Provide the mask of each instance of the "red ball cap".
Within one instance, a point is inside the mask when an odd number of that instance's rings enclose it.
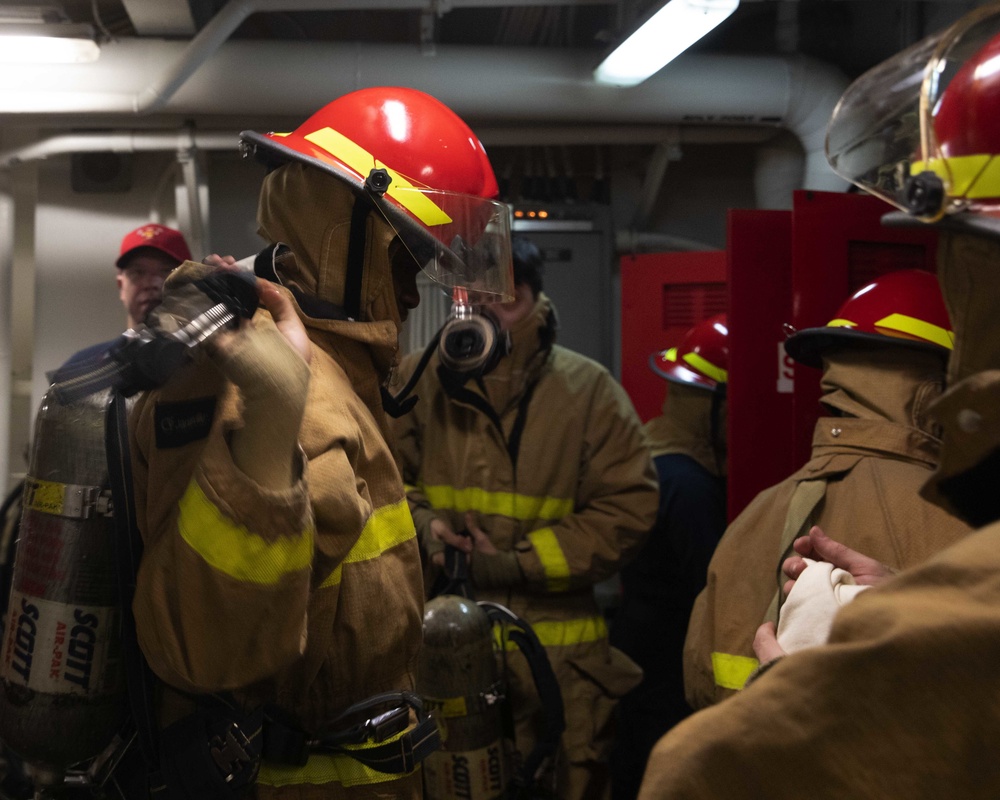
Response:
[[[126,234],[121,243],[120,254],[115,266],[122,269],[126,260],[136,251],[142,248],[154,248],[177,260],[178,264],[184,261],[192,259],[191,253],[183,236],[179,231],[156,223],[147,223]]]

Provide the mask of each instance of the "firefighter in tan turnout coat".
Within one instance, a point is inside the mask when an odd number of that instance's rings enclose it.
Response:
[[[309,338],[299,350],[310,356],[309,365],[286,346],[265,311],[231,345],[185,369],[164,387],[141,398],[131,418],[139,519],[145,543],[135,605],[139,641],[154,671],[170,687],[194,694],[229,690],[247,708],[274,703],[312,738],[348,707],[382,692],[412,691],[424,600],[418,546],[401,479],[388,444],[382,389],[396,356],[399,326],[418,301],[414,250],[439,279],[444,258],[455,258],[436,244],[434,225],[447,242],[458,236],[475,245],[489,213],[503,215],[492,172],[479,142],[459,118],[431,97],[411,90],[378,88],[348,94],[322,109],[288,135],[243,133],[244,146],[270,167],[259,198],[259,232],[271,245],[255,259],[255,272],[270,277],[264,297],[277,293],[294,309],[293,320],[277,318],[282,328],[300,320]],[[259,797],[303,798],[368,797],[418,798],[422,795],[419,755],[380,771],[342,750],[336,753],[311,753],[303,766],[263,761],[255,790]],[[397,741],[415,747],[412,710],[410,727],[385,738],[362,734],[353,752]],[[409,140],[390,134],[388,112],[410,114]],[[497,247],[495,263],[509,263],[508,234],[478,244]],[[445,203],[459,195],[480,216],[466,221]],[[166,721],[187,709],[167,691],[162,713]],[[412,178],[433,173],[441,184],[428,188]],[[351,726],[387,708],[377,708],[340,724]],[[188,264],[172,282],[176,290],[195,265]]]
[[[930,37],[859,78],[841,99],[828,130],[827,155],[837,173],[907,213],[891,215],[898,224],[935,223],[939,233],[938,274],[955,333],[955,346],[948,368],[948,390],[930,409],[943,430],[940,463],[921,493],[978,528],[923,563],[892,576],[864,553],[830,548],[823,554],[811,538],[794,543],[799,556],[818,555],[872,585],[837,613],[825,644],[780,657],[773,630],[761,626],[756,649],[769,665],[741,694],[693,716],[657,743],[646,770],[640,800],[704,798],[960,798],[989,800],[1000,792],[1000,768],[988,745],[1000,737],[1000,683],[995,666],[1000,655],[1000,348],[997,309],[1000,304],[1000,200],[994,167],[1000,154],[1000,123],[996,103],[1000,75],[993,66],[1000,52],[1000,4],[976,8],[938,36]],[[796,583],[811,568],[799,557],[785,563],[784,574]]]
[[[930,273],[906,270],[890,274],[863,288],[845,302],[829,326],[800,331],[786,342],[786,350],[798,363],[823,368],[821,401],[828,414],[816,421],[811,460],[783,482],[762,492],[729,526],[710,561],[707,585],[695,603],[685,644],[685,687],[690,704],[698,709],[738,692],[758,664],[752,647],[756,630],[765,619],[777,620],[777,595],[783,580],[780,568],[794,538],[816,525],[844,543],[898,569],[921,562],[966,534],[968,527],[917,494],[937,463],[940,444],[926,409],[941,393],[952,336],[936,277]],[[874,324],[895,315],[900,330]]]
[[[638,683],[642,673],[631,660],[609,645],[606,625],[593,597],[593,584],[613,575],[643,542],[655,519],[658,495],[655,473],[638,418],[626,394],[601,365],[555,344],[556,324],[554,306],[541,290],[541,255],[533,244],[520,238],[513,246],[517,301],[494,310],[511,337],[510,352],[484,377],[457,378],[441,368],[436,354],[416,387],[416,410],[394,422],[402,470],[421,541],[433,557],[448,541],[471,552],[471,578],[476,599],[502,602],[531,624],[545,647],[562,690],[567,722],[554,778],[558,798],[598,798],[607,794],[613,711],[618,697]],[[526,755],[535,740],[539,706],[526,665],[516,652],[507,656],[513,672],[513,701],[518,749]],[[416,354],[402,363],[403,378],[413,370]],[[467,539],[454,535],[464,529],[472,535]]]

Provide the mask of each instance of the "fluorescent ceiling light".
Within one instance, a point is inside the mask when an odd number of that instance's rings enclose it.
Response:
[[[47,24],[13,23],[0,25],[0,63],[19,64],[83,63],[95,61],[100,53],[91,26],[83,24]]]
[[[623,86],[633,86],[641,83],[706,35],[734,12],[739,4],[739,0],[670,0],[604,59],[594,72],[595,82]]]

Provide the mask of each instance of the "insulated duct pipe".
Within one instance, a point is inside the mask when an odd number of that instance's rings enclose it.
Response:
[[[179,115],[285,117],[300,120],[337,96],[365,86],[405,84],[436,96],[476,127],[500,123],[671,124],[759,126],[788,129],[799,139],[805,152],[804,189],[841,190],[846,186],[828,167],[823,151],[826,123],[849,81],[834,68],[804,57],[763,56],[759,57],[687,54],[641,85],[626,89],[596,84],[592,79],[593,52],[554,49],[438,46],[434,56],[423,56],[417,47],[405,45],[312,42],[228,41],[162,105],[161,111]],[[135,115],[137,98],[184,54],[184,43],[143,39],[107,43],[96,63],[24,68],[0,74],[0,113]]]

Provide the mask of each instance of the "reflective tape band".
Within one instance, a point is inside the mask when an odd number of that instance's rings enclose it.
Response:
[[[415,529],[408,503],[405,499],[393,504],[376,509],[369,517],[360,536],[348,553],[346,557],[321,584],[320,588],[338,585],[342,579],[343,564],[373,560],[392,548],[415,538]]]
[[[538,621],[529,624],[543,646],[550,647],[567,646],[598,641],[608,638],[608,629],[604,616],[596,616],[564,621]],[[518,650],[517,645],[509,639],[505,632],[501,630],[501,625],[494,628],[494,640],[497,645],[507,650]]]
[[[711,653],[714,677],[716,685],[722,688],[736,690],[741,690],[752,672],[760,665],[757,659],[718,652]]]
[[[87,519],[96,515],[111,516],[113,512],[110,489],[94,486],[76,485],[35,479],[28,476],[25,480],[22,499],[22,506],[33,511],[78,519]]]
[[[431,200],[428,194],[419,187],[415,186],[404,176],[378,161],[375,156],[342,134],[327,126],[304,136],[306,140],[321,148],[347,165],[365,179],[373,168],[385,169],[392,180],[385,194],[392,198],[427,226],[432,227],[449,223],[453,221],[443,209]]]
[[[874,323],[876,328],[899,332],[918,339],[931,342],[949,350],[954,349],[954,333],[941,327],[917,318],[898,313],[894,313]]]
[[[298,785],[319,785],[337,783],[346,787],[379,784],[395,781],[420,769],[419,765],[411,773],[399,774],[385,773],[374,769],[347,755],[339,754],[317,754],[310,756],[305,766],[301,767],[282,765],[265,761],[261,764],[257,781],[262,784],[274,787]],[[357,745],[344,745],[345,749],[356,750],[379,747],[398,740],[412,730],[408,728],[382,742]]]
[[[449,510],[461,513],[468,511],[506,516],[520,521],[549,520],[553,521],[560,519],[573,511],[575,502],[570,498],[561,498],[532,496],[508,492],[490,492],[475,486],[461,489],[445,485],[429,486],[425,485],[421,487],[430,504],[437,509]]]
[[[844,319],[840,318],[836,318],[827,323],[826,327],[838,327],[853,328],[857,327],[857,323]]]
[[[696,353],[691,352],[682,356],[682,360],[695,369],[718,383],[728,383],[728,371],[715,365]]]
[[[196,481],[192,480],[179,504],[178,529],[185,542],[210,566],[237,580],[262,585],[274,585],[287,575],[312,567],[314,533],[311,527],[297,534],[267,539],[228,518],[210,501]]]
[[[951,197],[974,199],[1000,196],[1000,159],[996,159],[992,154],[977,154],[964,156],[954,156],[943,159],[931,159],[925,162],[913,162],[910,171],[912,176],[924,171],[932,171],[948,184],[947,194]]]
[[[570,568],[566,557],[559,544],[556,536],[551,528],[542,528],[528,534],[527,538],[532,544],[541,563],[546,579],[546,588],[552,592],[565,592],[570,588]]]

